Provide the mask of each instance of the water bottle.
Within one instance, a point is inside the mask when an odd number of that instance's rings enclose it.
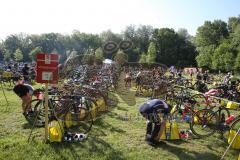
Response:
[[[188,124],[190,121],[190,116],[188,115],[185,116],[185,120]]]
[[[85,97],[81,97],[81,107],[84,108],[85,108]]]
[[[231,115],[231,116],[227,118],[225,122],[227,123],[225,124],[229,124],[235,119],[234,115]]]
[[[170,130],[170,126],[166,126],[166,139],[169,140],[171,135]]]

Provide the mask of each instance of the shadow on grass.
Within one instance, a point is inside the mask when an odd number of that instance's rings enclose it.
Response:
[[[118,128],[107,122],[101,119],[97,119],[94,123],[94,125],[90,134],[90,135],[97,136],[95,135],[101,136],[105,136],[107,135],[106,132],[111,132],[111,133],[115,132],[122,133],[120,134],[126,133],[126,131],[122,129]],[[100,133],[102,134],[99,134]]]
[[[209,160],[219,160],[220,158],[220,156],[218,156],[212,153],[208,152],[206,152],[200,153],[196,151],[192,151],[188,149],[183,148],[170,144],[165,144],[163,145],[159,145],[154,148],[160,148],[164,150],[168,150],[167,151],[172,153],[176,155],[177,156],[179,160],[192,160],[201,159],[206,160],[204,159]]]
[[[189,141],[179,139],[179,140],[168,141],[169,144],[180,145],[184,143],[184,144],[189,143],[191,142],[187,142]]]
[[[125,159],[123,153],[120,151],[113,148],[109,143],[102,139],[98,137],[89,137],[86,141],[82,142],[65,142],[60,144],[54,143],[49,144],[51,145],[51,146],[60,157],[62,157],[62,159],[73,159],[77,160],[84,159],[96,159],[100,157],[106,159],[115,159],[120,160]],[[64,152],[62,151],[65,150]]]
[[[22,128],[25,129],[32,129],[33,126],[30,124],[26,122],[27,123],[22,124]]]
[[[116,127],[101,119],[97,119],[94,123],[94,125],[91,132],[89,133],[88,137],[85,141],[81,142],[65,142],[60,144],[52,143],[50,144],[57,154],[59,154],[62,158],[63,159],[77,159],[75,160],[82,159],[95,159],[99,157],[103,158],[104,159],[119,159],[117,160],[125,159],[124,154],[120,151],[113,148],[111,144],[106,141],[102,138],[100,137],[104,137],[106,136],[110,133],[118,132],[119,133],[123,133],[127,132],[123,130]],[[69,154],[70,152],[71,157],[66,156],[66,153],[62,151],[66,149]]]
[[[119,100],[115,93],[110,92],[108,95],[107,105],[111,107],[114,107],[118,106],[119,102]]]

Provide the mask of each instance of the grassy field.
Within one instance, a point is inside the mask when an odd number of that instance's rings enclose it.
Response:
[[[219,160],[221,156],[227,147],[218,137],[218,135],[212,136],[205,139],[193,139],[174,141],[169,141],[165,144],[154,147],[150,146],[144,141],[145,127],[145,121],[138,113],[138,105],[147,100],[143,98],[136,98],[133,91],[126,90],[121,84],[114,98],[118,100],[117,106],[113,107],[109,107],[109,111],[101,116],[96,120],[87,140],[82,142],[69,143],[71,142],[45,144],[43,143],[44,135],[44,128],[36,128],[33,132],[33,137],[30,143],[26,142],[30,133],[30,126],[29,126],[21,113],[21,107],[20,99],[14,95],[10,88],[5,88],[5,90],[9,103],[7,107],[1,89],[0,93],[0,159],[3,160],[27,159],[31,160],[38,159],[49,159],[64,160],[71,159],[75,160],[96,159],[107,159],[112,160],[131,159],[174,160],[193,160],[197,159],[206,160]],[[226,155],[226,159],[233,160],[237,158],[239,152],[231,149]]]

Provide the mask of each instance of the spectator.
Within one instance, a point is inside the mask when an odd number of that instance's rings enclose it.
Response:
[[[201,71],[197,71],[196,75],[196,79],[199,81],[200,80],[202,80],[202,76],[200,72]]]
[[[29,73],[30,67],[29,69],[28,64],[25,64],[22,70],[22,75],[23,73],[25,83],[28,83],[29,81]]]

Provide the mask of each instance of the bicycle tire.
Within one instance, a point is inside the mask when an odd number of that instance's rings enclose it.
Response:
[[[226,142],[227,144],[228,140],[230,134],[230,130],[238,131],[238,130],[240,127],[240,116],[237,116],[233,122],[230,123],[232,124],[225,126],[224,131],[222,134],[225,142]]]
[[[71,102],[68,104],[61,107],[63,107],[62,110],[58,110],[57,117],[57,119],[66,122],[64,121],[69,121],[69,119],[67,118],[69,115],[69,113],[71,118],[70,121],[74,122],[73,123],[73,126],[69,128],[68,127],[68,131],[73,132],[80,132],[85,134],[89,132],[91,130],[93,123],[93,117],[91,111],[91,107],[89,107],[89,103],[88,105],[89,101],[91,101],[90,103],[92,103],[94,101],[87,98],[86,99],[85,107],[81,107],[77,109],[79,109],[79,111],[77,114],[74,110],[73,105]]]
[[[190,128],[193,134],[200,138],[202,138],[210,136],[214,134],[217,130],[217,119],[216,115],[212,110],[208,109],[203,109],[194,113],[190,123]]]
[[[240,116],[239,116],[231,123],[230,128],[234,130],[238,130],[240,127]]]

